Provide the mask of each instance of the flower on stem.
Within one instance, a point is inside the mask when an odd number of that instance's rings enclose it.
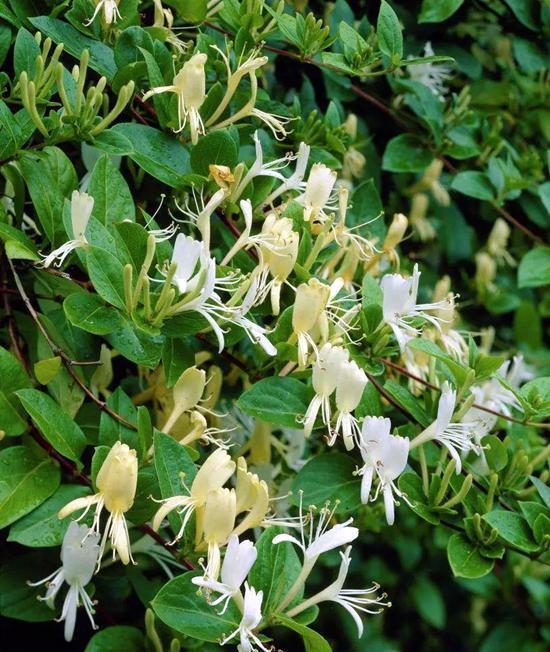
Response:
[[[175,509],[182,518],[182,524],[173,541],[177,541],[182,537],[188,522],[194,512],[197,512],[196,537],[197,541],[201,541],[203,529],[205,503],[209,492],[220,488],[224,485],[234,472],[236,465],[226,451],[222,449],[216,449],[205,461],[198,471],[193,481],[188,495],[179,495],[159,501],[161,505],[153,519],[153,529],[158,530],[166,516]]]
[[[100,517],[104,507],[110,512],[104,531],[100,546],[100,552],[98,562],[98,571],[101,561],[101,557],[105,548],[107,538],[110,538],[113,551],[113,559],[118,554],[123,564],[134,563],[131,553],[128,528],[124,514],[133,506],[136,490],[138,465],[136,451],[119,441],[115,443],[109,451],[97,475],[95,483],[99,493],[73,500],[59,511],[58,518],[62,519],[76,511],[85,510],[78,520],[82,518],[91,507],[95,505],[95,513],[91,533],[100,533]]]
[[[360,403],[364,389],[368,381],[368,379],[364,371],[358,367],[355,361],[346,361],[341,364],[337,380],[336,391],[336,405],[338,409],[338,415],[336,424],[329,441],[329,445],[333,446],[339,433],[342,433],[345,446],[347,450],[352,450],[354,446],[354,442],[360,435],[360,430],[357,420],[352,413]]]
[[[430,314],[426,311],[441,310],[448,302],[448,298],[437,303],[417,304],[417,298],[420,274],[417,263],[415,264],[412,277],[407,278],[399,274],[388,274],[383,277],[380,284],[383,294],[383,314],[384,320],[392,329],[402,352],[403,352],[408,341],[419,334],[421,330],[411,325],[410,320],[419,317],[428,321],[439,330],[441,318]]]
[[[312,384],[316,394],[309,405],[303,420],[305,437],[308,438],[311,434],[320,409],[323,422],[329,429],[331,417],[330,397],[336,389],[342,365],[348,361],[349,355],[346,349],[326,343],[320,350],[317,358],[312,368]]]
[[[224,645],[238,636],[240,641],[238,648],[238,652],[255,652],[256,646],[263,652],[270,652],[270,648],[265,647],[254,631],[260,624],[262,619],[262,614],[261,610],[263,598],[263,591],[258,592],[252,587],[245,583],[245,590],[243,612],[242,618],[238,628],[232,633],[224,638],[219,644]]]
[[[328,322],[325,311],[331,294],[331,287],[312,277],[307,283],[303,283],[297,288],[292,317],[292,327],[298,341],[298,361],[301,367],[305,368],[310,348],[317,353],[317,346],[310,333],[314,327],[318,327],[323,341],[328,340]]]
[[[340,552],[341,562],[337,579],[325,589],[290,610],[286,615],[290,617],[295,616],[311,606],[322,602],[331,601],[343,607],[353,618],[357,627],[359,639],[362,635],[364,630],[362,619],[359,612],[371,614],[378,614],[386,607],[390,607],[391,603],[383,601],[388,597],[385,593],[379,596],[370,597],[379,590],[380,586],[375,583],[368,589],[343,589],[351,561],[350,555],[352,547],[348,546],[344,552]]]
[[[96,7],[92,16],[89,20],[84,23],[85,26],[90,26],[102,9],[105,24],[109,25],[116,23],[117,19],[121,19],[122,17],[119,11],[118,6],[120,0],[96,0]]]
[[[307,181],[303,193],[295,199],[296,201],[304,206],[304,221],[309,221],[313,222],[318,221],[323,222],[326,218],[325,207],[335,207],[336,198],[331,197],[337,175],[334,171],[329,168],[324,164],[319,163],[315,163],[312,167]]]
[[[409,66],[408,71],[411,79],[420,83],[425,86],[437,97],[444,102],[444,95],[448,92],[448,88],[445,83],[452,78],[452,69],[449,65],[442,63],[428,62]],[[430,57],[434,56],[434,51],[430,41],[425,43],[424,52],[424,57]]]
[[[175,76],[171,85],[156,87],[148,91],[143,97],[144,101],[156,94],[169,92],[177,94],[178,116],[178,128],[175,133],[181,132],[189,121],[192,145],[197,143],[199,134],[205,134],[204,125],[199,110],[203,103],[206,95],[206,83],[205,66],[207,59],[207,55],[203,53],[195,53],[188,61],[184,63],[181,69]]]
[[[55,267],[61,267],[69,254],[77,248],[84,247],[88,244],[85,236],[85,232],[94,206],[94,198],[86,193],[75,190],[71,196],[71,222],[73,234],[73,238],[56,249],[46,256],[40,265],[46,268],[54,264]]]
[[[205,576],[213,580],[217,580],[220,570],[221,557],[219,548],[226,544],[234,527],[236,515],[236,493],[234,489],[222,488],[216,488],[208,492],[205,503],[203,527],[203,538],[208,550],[207,564],[205,571]]]
[[[236,596],[255,562],[257,557],[257,551],[252,541],[247,540],[240,542],[237,535],[230,535],[221,569],[220,580],[216,581],[208,577],[194,577],[191,582],[210,593],[214,592],[220,594],[215,600],[209,601],[211,606],[223,605],[220,615],[224,614],[230,601]]]
[[[236,491],[237,495],[236,514],[239,515],[246,512],[245,516],[239,524],[233,529],[233,534],[239,535],[248,530],[265,524],[265,519],[269,510],[269,493],[267,485],[265,481],[259,479],[258,475],[248,471],[246,462],[244,458],[240,457],[237,462],[237,474]]]
[[[456,392],[448,383],[444,381],[438,407],[436,421],[429,426],[411,442],[410,447],[412,449],[430,440],[435,440],[446,448],[456,464],[456,473],[460,475],[462,468],[462,462],[460,452],[465,453],[473,451],[480,456],[481,448],[475,441],[474,436],[479,422],[451,423],[456,404]]]
[[[296,165],[294,171],[289,178],[284,178],[282,183],[275,189],[271,193],[263,202],[264,205],[271,205],[277,197],[286,192],[292,190],[299,191],[304,189],[305,185],[303,181],[309,158],[310,150],[310,146],[303,142],[300,142],[298,153],[296,156]]]
[[[27,582],[31,586],[38,586],[46,583],[47,589],[46,595],[42,598],[50,608],[54,609],[54,601],[64,582],[69,586],[63,605],[61,616],[57,621],[65,621],[64,636],[67,642],[72,640],[75,628],[77,608],[82,604],[91,623],[93,628],[97,629],[93,617],[94,612],[93,603],[85,589],[86,585],[90,582],[100,555],[99,534],[93,532],[85,525],[80,526],[73,520],[69,525],[63,539],[61,550],[61,555],[62,566],[49,576],[37,582]]]
[[[200,232],[205,251],[210,252],[211,217],[216,210],[223,202],[227,195],[226,189],[221,188],[213,194],[206,204],[203,197],[202,189],[198,198],[193,188],[193,196],[196,209],[194,210],[190,208],[188,198],[184,205],[180,206],[176,203],[178,208]],[[181,220],[174,218],[177,223]]]
[[[368,504],[374,477],[378,479],[378,485],[372,501],[376,500],[381,490],[384,500],[386,519],[389,526],[394,524],[394,506],[396,502],[394,494],[400,497],[404,497],[394,482],[406,468],[409,449],[409,440],[403,437],[390,435],[391,423],[390,419],[381,417],[366,417],[362,425],[361,438],[359,447],[364,463],[358,474],[362,476],[361,493],[361,500],[363,504]]]

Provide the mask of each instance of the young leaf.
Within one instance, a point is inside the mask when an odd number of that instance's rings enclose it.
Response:
[[[392,7],[386,0],[382,0],[377,21],[377,32],[379,47],[382,53],[388,56],[393,64],[397,64],[402,59],[403,53],[403,38],[398,17]]]
[[[460,577],[471,579],[482,577],[491,571],[494,565],[494,560],[483,557],[479,552],[478,548],[473,544],[462,534],[453,534],[450,538],[447,547],[448,560],[454,575]]]

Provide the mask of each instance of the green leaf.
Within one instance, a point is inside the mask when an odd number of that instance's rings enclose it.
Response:
[[[550,508],[550,487],[543,482],[538,478],[534,476],[529,476],[529,479],[532,481],[545,505]]]
[[[15,436],[20,435],[27,429],[27,425],[24,414],[19,401],[15,395],[16,391],[30,386],[31,382],[20,362],[8,351],[0,347],[0,430],[4,431],[8,436]]]
[[[124,273],[123,267],[115,256],[106,250],[89,245],[86,249],[86,261],[90,278],[95,289],[102,298],[116,307],[121,309],[125,309],[124,281],[123,283]]]
[[[36,66],[36,57],[41,54],[41,50],[34,37],[27,29],[21,28],[18,32],[15,42],[14,51],[14,61],[15,75],[18,80],[23,71],[27,72],[28,78],[33,79]]]
[[[382,169],[392,172],[420,172],[427,168],[433,160],[433,156],[416,137],[409,134],[400,134],[389,141],[386,147],[383,158],[382,165]]]
[[[0,100],[0,161],[4,161],[13,155],[17,150],[19,146],[20,136],[20,128],[14,116],[6,104]]]
[[[377,21],[377,34],[379,47],[382,53],[386,55],[391,59],[392,63],[396,64],[402,59],[403,53],[403,38],[398,17],[389,3],[384,0],[382,0]]]
[[[202,595],[198,594],[197,587],[191,581],[193,577],[201,576],[203,573],[191,572],[179,576],[166,583],[152,601],[151,605],[159,619],[178,632],[185,635],[202,641],[215,642],[237,629],[241,620],[241,614],[234,602],[230,601],[224,614],[220,615],[218,609],[212,607]]]
[[[94,40],[86,36],[67,23],[58,19],[46,16],[40,16],[35,18],[29,18],[30,22],[45,36],[49,36],[55,43],[63,43],[66,52],[79,59],[84,49],[88,49],[90,56],[89,66],[109,79],[113,78],[117,71],[112,49],[100,41]]]
[[[323,636],[310,628],[297,622],[296,621],[281,614],[277,614],[276,618],[276,622],[281,625],[296,632],[302,637],[304,645],[305,652],[332,652],[332,648]]]
[[[124,652],[142,652],[145,648],[145,641],[144,636],[140,630],[134,627],[120,625],[108,627],[94,634],[88,643],[84,652],[112,652],[115,650],[124,650]]]
[[[38,361],[34,365],[34,371],[36,378],[41,385],[46,385],[56,377],[62,366],[62,361],[60,356],[55,356],[50,358]]]
[[[60,482],[60,470],[49,458],[34,454],[24,446],[15,446],[0,451],[0,528],[7,526],[33,510],[53,494]]]
[[[463,534],[453,534],[448,541],[447,550],[448,560],[454,575],[457,577],[462,577],[472,579],[482,577],[490,572],[494,565],[494,560],[482,556],[477,548]]]
[[[49,395],[34,389],[23,389],[18,391],[17,395],[23,406],[47,441],[62,455],[78,463],[87,442],[85,435],[79,427],[59,406]]]
[[[417,609],[422,618],[428,623],[434,627],[441,630],[445,627],[446,619],[446,613],[445,604],[438,586],[425,577],[421,575],[414,583],[411,590],[413,599]]]
[[[192,150],[190,159],[191,165],[193,171],[206,177],[209,175],[209,165],[224,165],[233,168],[238,161],[238,149],[235,140],[229,135],[228,130],[223,129],[212,132],[201,138]]]
[[[95,335],[106,335],[123,326],[125,322],[119,312],[114,308],[106,306],[101,298],[97,295],[84,292],[75,292],[67,297],[62,305],[66,316],[70,323],[79,328]]]
[[[533,287],[538,287],[550,284],[550,248],[544,247],[535,247],[524,256],[521,261],[518,270],[518,288]]]
[[[460,8],[464,1],[465,0],[423,0],[419,17],[418,18],[418,23],[438,23],[445,20],[451,16]]]
[[[476,171],[465,171],[457,174],[451,185],[452,189],[468,196],[487,201],[494,199],[495,195],[494,189],[488,178],[484,173]]]
[[[503,0],[510,8],[520,23],[526,27],[534,31],[539,31],[540,19],[537,10],[538,4],[535,0]]]
[[[427,427],[431,422],[430,418],[426,413],[419,401],[407,388],[392,380],[387,380],[384,385],[384,389],[423,427]]]
[[[90,488],[78,485],[61,485],[56,492],[38,507],[18,521],[12,526],[7,539],[29,547],[49,547],[60,546],[69,523],[73,518],[73,514],[63,519],[58,518],[59,510],[74,499],[90,494]]]
[[[207,11],[207,0],[166,0],[165,4],[166,4],[176,9],[178,17],[189,23],[200,23],[205,19]]]
[[[166,387],[169,388],[173,386],[184,371],[188,368],[194,365],[195,353],[186,339],[167,338],[162,353],[162,358],[166,383]]]
[[[137,430],[129,428],[118,420],[110,416],[107,412],[103,411],[100,418],[100,423],[98,443],[102,445],[112,446],[118,441],[127,444],[130,448],[137,449],[139,445]],[[136,424],[137,414],[137,410],[132,401],[120,386],[109,396],[106,403],[109,408],[132,424]]]
[[[163,341],[163,337],[152,337],[144,333],[125,320],[124,319],[122,325],[107,335],[107,338],[112,347],[115,348],[126,358],[137,364],[152,368],[156,367],[160,359],[162,350]]]
[[[109,226],[113,223],[125,220],[135,221],[135,208],[133,199],[127,183],[120,172],[107,155],[102,155],[96,162],[90,176],[89,181],[88,193],[94,198],[94,205],[92,215],[104,225]]]
[[[309,392],[306,386],[296,379],[287,377],[269,377],[259,381],[241,395],[237,402],[237,406],[246,413],[270,423],[293,428],[303,427],[297,419],[306,413],[309,402]]]
[[[533,539],[528,525],[525,519],[519,514],[504,510],[495,510],[487,514],[483,515],[483,519],[496,530],[501,538],[507,542],[526,552],[533,552],[538,550],[538,545]]]
[[[301,562],[291,542],[284,542],[274,545],[272,542],[274,537],[282,531],[276,527],[270,527],[262,533],[256,544],[258,556],[248,576],[248,582],[255,588],[264,592],[262,611],[266,616],[270,615],[278,606],[295,581],[301,569]],[[302,592],[297,597],[293,604],[301,598]]]
[[[420,517],[433,525],[437,525],[441,522],[438,515],[432,511],[426,503],[427,499],[424,493],[422,485],[422,479],[415,472],[405,472],[399,477],[398,484],[399,488],[407,497],[410,502],[411,509]]]
[[[321,507],[328,501],[334,502],[339,501],[336,512],[340,513],[354,510],[360,507],[361,503],[360,496],[360,479],[354,475],[358,462],[352,457],[339,453],[326,453],[312,459],[297,473],[292,485],[292,501],[297,505],[299,500],[299,492],[303,490],[303,502],[305,506],[314,505]]]
[[[485,450],[485,454],[488,465],[493,470],[498,472],[504,469],[508,462],[507,446],[495,435],[490,435],[483,438],[482,443]]]
[[[172,187],[179,188],[185,185],[183,177],[191,172],[189,154],[185,147],[175,139],[160,131],[149,126],[133,123],[118,123],[111,131],[127,138],[132,143],[132,149],[128,154],[136,163],[152,176]]]

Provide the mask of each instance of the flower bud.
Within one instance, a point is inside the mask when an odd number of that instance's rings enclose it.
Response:
[[[198,471],[192,484],[191,489],[191,497],[199,504],[204,504],[209,491],[221,488],[231,476],[235,470],[235,463],[224,449],[216,449],[205,461]]]
[[[204,101],[206,92],[205,66],[207,59],[207,55],[203,53],[197,53],[190,58],[183,66],[174,79],[174,85],[178,90],[182,97],[188,109],[199,109]]]
[[[94,198],[86,193],[75,190],[71,196],[71,220],[73,232],[73,238],[76,240],[85,240],[85,231],[91,215],[94,205]]]
[[[313,277],[306,283],[300,284],[297,290],[294,305],[292,319],[292,324],[294,332],[299,333],[307,332],[315,326],[325,309],[330,296],[330,287],[322,283]]]
[[[386,250],[394,249],[403,239],[408,226],[408,219],[403,213],[395,213],[391,225],[390,225],[383,245],[383,249]]]
[[[284,281],[293,270],[298,255],[299,236],[293,229],[293,224],[291,220],[287,218],[277,218],[276,213],[270,213],[267,217],[262,227],[262,234],[265,238],[267,244],[264,244],[260,247],[264,260],[269,267],[270,272],[273,277],[280,281]]]
[[[497,268],[496,261],[488,253],[480,251],[475,255],[476,265],[476,283],[482,288],[491,288],[497,272]]]
[[[204,370],[195,368],[194,366],[185,370],[181,375],[174,386],[173,391],[174,406],[182,413],[192,409],[198,404],[203,394],[206,382],[206,375]]]
[[[353,411],[359,404],[362,397],[363,391],[368,381],[368,379],[364,371],[358,367],[355,361],[346,362],[341,365],[336,390],[336,403],[339,411],[348,413]]]
[[[323,209],[327,203],[329,199],[337,177],[336,173],[324,164],[317,163],[312,166],[306,185],[304,193],[304,221],[314,220]]]
[[[112,446],[97,475],[96,484],[99,491],[103,496],[106,508],[112,513],[124,513],[132,507],[136,491],[138,465],[136,451],[119,441]]]

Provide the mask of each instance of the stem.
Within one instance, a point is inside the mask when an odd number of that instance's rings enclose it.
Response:
[[[292,601],[296,596],[309,576],[316,562],[317,556],[312,559],[305,559],[301,570],[294,583],[275,611],[282,612]]]

